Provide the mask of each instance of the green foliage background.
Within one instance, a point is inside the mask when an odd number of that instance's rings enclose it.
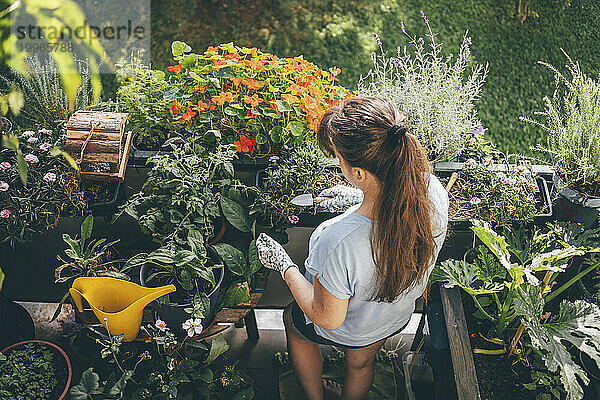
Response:
[[[479,115],[491,138],[502,150],[521,153],[529,152],[529,146],[545,142],[545,134],[539,129],[521,122],[518,118],[542,109],[542,96],[552,93],[553,76],[546,68],[536,63],[542,59],[562,69],[566,61],[560,51],[561,47],[579,62],[587,73],[597,75],[600,70],[600,2],[596,0],[548,0],[531,2],[530,8],[539,14],[538,20],[531,17],[522,24],[516,19],[514,0],[354,0],[336,1],[314,0],[259,0],[251,2],[240,0],[206,0],[195,2],[179,0],[152,0],[152,57],[155,68],[164,68],[171,64],[170,43],[174,40],[186,41],[198,52],[211,45],[232,41],[240,45],[258,47],[283,57],[301,54],[324,69],[334,65],[341,67],[340,83],[350,89],[355,89],[359,77],[367,73],[371,65],[370,53],[377,49],[372,33],[377,32],[382,39],[386,51],[390,53],[409,42],[400,29],[400,21],[404,21],[408,33],[425,35],[425,26],[419,15],[419,8],[424,11],[444,48],[444,53],[456,54],[466,29],[473,38],[472,57],[478,63],[489,63],[489,74],[479,105]]]

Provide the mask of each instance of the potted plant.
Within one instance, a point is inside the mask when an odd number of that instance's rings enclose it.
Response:
[[[589,379],[576,354],[564,344],[568,342],[596,361],[600,355],[596,344],[600,342],[600,308],[581,300],[571,302],[564,300],[560,305],[554,300],[563,296],[569,288],[600,265],[597,258],[591,257],[585,269],[575,274],[570,268],[572,258],[600,253],[597,243],[587,241],[579,225],[550,225],[532,232],[509,230],[503,236],[494,232],[487,223],[474,221],[473,230],[480,244],[466,254],[464,260],[448,260],[435,267],[430,282],[439,282],[446,288],[460,287],[473,302],[464,302],[467,318],[463,313],[459,295],[442,296],[445,303],[447,323],[453,357],[461,358],[464,362],[453,361],[459,398],[487,398],[491,396],[503,396],[507,398],[554,398],[581,399],[584,393],[577,378],[587,385]],[[478,376],[482,383],[477,387]],[[469,330],[464,327],[465,319]]]
[[[465,145],[465,139],[474,134],[485,131],[477,117],[477,111],[474,104],[479,95],[487,74],[487,66],[472,63],[469,59],[470,55],[471,38],[466,33],[456,58],[452,54],[442,55],[441,44],[437,42],[428,20],[421,10],[421,15],[427,27],[427,39],[410,36],[401,22],[400,29],[409,38],[409,46],[397,46],[397,52],[390,56],[384,51],[380,38],[374,33],[381,54],[372,53],[373,68],[358,82],[358,94],[388,98],[396,105],[398,110],[406,114],[406,124],[410,132],[414,134],[428,151],[430,160],[435,161],[453,161],[462,151]],[[428,40],[427,47],[424,40]]]
[[[182,42],[173,42],[172,51],[176,64],[168,68],[170,72],[168,80],[174,87],[164,94],[170,102],[172,117],[178,124],[183,135],[200,137],[206,146],[212,147],[216,144],[234,144],[237,152],[255,158],[279,153],[285,146],[291,147],[313,140],[320,120],[326,110],[348,95],[347,90],[334,84],[340,71],[334,67],[326,71],[307,61],[301,56],[293,58],[281,58],[254,48],[239,47],[231,43],[210,47],[202,54],[191,53],[191,47]]]
[[[66,398],[72,380],[72,369],[70,360],[66,353],[60,347],[53,343],[39,340],[29,340],[13,344],[1,351],[0,358],[0,397],[9,399],[19,399],[62,400]]]
[[[548,133],[548,140],[546,146],[539,146],[535,149],[547,154],[556,170],[553,191],[560,196],[557,210],[563,219],[582,223],[588,227],[593,225],[598,219],[600,207],[600,126],[597,119],[600,114],[600,79],[595,80],[584,74],[579,65],[575,62],[563,51],[568,61],[567,68],[570,76],[566,76],[550,64],[539,62],[555,73],[556,89],[552,97],[544,96],[545,110],[536,114],[542,117],[541,121],[525,118],[521,120],[537,125]]]

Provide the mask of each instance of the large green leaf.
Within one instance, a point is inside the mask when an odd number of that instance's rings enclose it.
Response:
[[[235,274],[241,276],[245,276],[246,266],[246,261],[243,253],[238,249],[229,244],[223,243],[219,243],[214,245],[215,250],[217,251],[220,257],[224,260],[225,264],[230,271]]]
[[[431,274],[430,279],[430,283],[438,282],[442,283],[446,288],[451,288],[457,286],[461,288],[471,295],[478,295],[502,291],[503,285],[491,281],[485,282],[481,285],[474,286],[474,283],[478,281],[481,282],[478,269],[475,265],[459,260],[446,260],[435,267]]]
[[[72,400],[86,400],[91,397],[92,394],[97,394],[99,389],[99,375],[93,371],[93,367],[90,367],[82,373],[81,379],[79,383],[71,388],[69,392]]]
[[[171,46],[172,54],[172,55],[176,57],[188,52],[192,50],[190,46],[184,42],[180,41],[174,41]]]
[[[255,273],[260,269],[262,265],[259,257],[258,250],[256,244],[256,240],[253,240],[250,242],[248,254],[248,259],[250,266],[250,274],[254,274]]]
[[[520,290],[515,298],[515,312],[522,317],[522,322],[526,328],[531,340],[531,344],[541,352],[543,360],[550,373],[559,373],[561,381],[567,393],[567,400],[580,400],[583,396],[583,390],[578,381],[578,377],[586,386],[589,382],[589,378],[583,369],[574,362],[571,354],[562,342],[567,342],[573,345],[586,354],[600,367],[600,309],[596,305],[580,300],[573,302],[563,301],[560,305],[559,314],[549,322],[542,324],[540,319],[544,306],[544,301],[540,293],[540,287],[531,286],[528,292]]]
[[[550,270],[556,272],[563,272],[566,261],[573,257],[585,254],[583,250],[571,246],[569,247],[555,250],[535,256],[530,263],[530,268],[534,271],[541,271]]]
[[[221,333],[217,337],[212,340],[209,355],[205,361],[205,365],[209,365],[218,357],[229,349],[229,346]]]
[[[93,217],[92,215],[88,215],[84,220],[81,226],[81,243],[82,247],[83,247],[85,243],[91,236],[92,231],[93,227]]]
[[[473,220],[473,226],[471,228],[477,236],[492,252],[506,269],[510,271],[512,266],[510,260],[510,254],[508,250],[508,245],[504,237],[499,235],[493,230],[491,229],[490,224],[484,221]]]
[[[250,301],[250,294],[248,286],[243,284],[233,284],[227,291],[224,298],[224,305],[230,307],[234,307],[242,303],[246,303]]]
[[[197,230],[190,230],[188,233],[187,241],[193,253],[200,259],[204,258],[206,254],[206,250],[204,244],[204,238],[201,232]]]
[[[130,370],[126,370],[119,379],[109,390],[108,394],[112,396],[118,395],[122,394],[123,390],[124,390],[128,380],[133,376],[134,372],[134,371]]]
[[[237,229],[243,232],[250,232],[251,228],[251,223],[247,212],[245,208],[241,205],[235,201],[228,198],[229,197],[221,196],[220,201],[221,206],[223,214],[228,221]]]

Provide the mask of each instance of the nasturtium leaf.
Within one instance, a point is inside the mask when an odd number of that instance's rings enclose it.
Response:
[[[277,99],[279,100],[275,100],[275,103],[279,112],[283,112],[292,111],[292,109],[288,107],[284,101]]]
[[[118,395],[122,394],[123,390],[124,390],[128,380],[133,376],[134,372],[134,371],[130,370],[126,370],[119,379],[109,390],[108,394],[112,396]]]
[[[262,145],[262,144],[266,144],[268,141],[268,137],[261,133],[259,134],[257,134],[255,138],[256,143]]]
[[[290,121],[289,124],[290,129],[293,137],[301,137],[303,134],[304,128],[304,124],[298,121]]]
[[[163,99],[169,101],[171,101],[181,97],[182,93],[179,87],[172,87],[168,89],[167,89],[163,95]]]
[[[93,366],[83,372],[79,383],[71,388],[69,392],[72,400],[86,400],[91,397],[92,394],[96,394],[99,388],[99,375],[93,371]]]
[[[283,128],[280,126],[275,126],[269,131],[269,135],[271,139],[274,143],[280,143],[282,140]]]
[[[188,52],[190,52],[192,49],[189,45],[184,42],[178,41],[174,41],[171,46],[172,54],[176,57]]]

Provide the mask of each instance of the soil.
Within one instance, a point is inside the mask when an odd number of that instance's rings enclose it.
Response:
[[[482,400],[530,400],[535,398],[535,393],[523,387],[521,384],[531,382],[530,370],[520,363],[512,365],[505,355],[497,355],[473,354],[479,387]],[[467,325],[470,337],[471,347],[483,349],[499,349],[500,346],[487,342],[481,337],[479,333],[486,335],[491,325],[486,321],[480,320],[472,316],[475,311],[473,303],[469,296],[463,296],[463,304],[467,318]]]
[[[92,204],[97,203],[102,203],[109,202],[113,200],[115,195],[115,189],[116,181],[91,181],[83,180],[81,184],[81,188],[84,193],[84,199],[88,202]]]

